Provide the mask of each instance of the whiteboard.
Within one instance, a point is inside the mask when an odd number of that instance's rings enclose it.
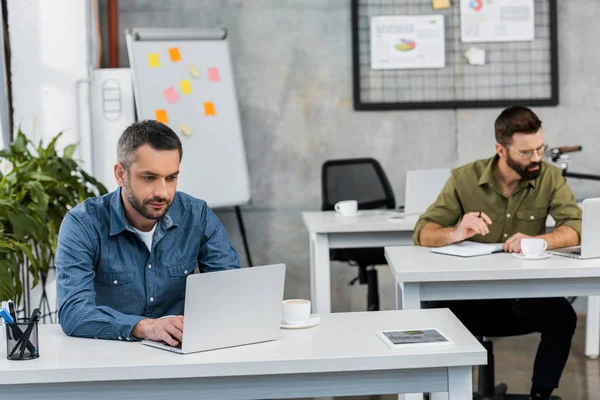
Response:
[[[183,146],[183,155],[178,182],[178,190],[204,200],[212,207],[226,207],[247,204],[250,199],[249,177],[226,31],[225,29],[132,29],[126,31],[127,43],[133,83],[137,116],[138,120],[155,119],[165,123],[179,136]]]

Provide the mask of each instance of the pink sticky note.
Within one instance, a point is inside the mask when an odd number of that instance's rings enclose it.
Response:
[[[171,104],[175,103],[179,98],[179,96],[175,89],[172,86],[170,87],[164,91],[164,94],[167,99],[167,101]]]
[[[218,68],[214,67],[210,68],[208,68],[208,76],[210,81],[216,82],[220,80],[219,72]]]

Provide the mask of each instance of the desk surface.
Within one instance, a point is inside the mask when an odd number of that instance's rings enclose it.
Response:
[[[394,369],[404,369],[480,365],[486,362],[485,350],[448,309],[429,310],[340,313],[322,315],[320,324],[313,328],[301,330],[282,330],[279,340],[270,342],[192,354],[182,355],[146,346],[138,342],[110,341],[69,337],[63,334],[58,325],[40,325],[40,359],[24,361],[7,361],[5,347],[0,352],[0,385],[36,383],[108,381],[202,377],[244,376]],[[454,343],[448,346],[425,346],[406,349],[390,349],[376,334],[377,330],[437,328],[447,334]]]
[[[339,233],[376,232],[413,231],[419,216],[417,215],[408,215],[401,218],[390,219],[394,216],[402,215],[402,213],[391,210],[360,210],[356,216],[346,217],[337,215],[334,211],[308,211],[302,213],[303,221],[308,231],[312,233]],[[548,216],[546,226],[550,228],[555,226],[555,222],[551,216]]]
[[[510,254],[502,253],[467,258],[433,253],[430,248],[415,246],[394,246],[385,248],[386,257],[396,277],[398,282],[440,282],[493,280],[574,278],[600,277],[600,259],[581,260],[554,255],[549,258],[541,260],[520,260]]]

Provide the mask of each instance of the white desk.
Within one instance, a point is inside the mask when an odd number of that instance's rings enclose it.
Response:
[[[508,254],[497,254],[486,256],[467,258],[456,257],[431,253],[429,248],[414,246],[386,247],[385,251],[387,260],[396,281],[396,297],[398,309],[418,309],[422,300],[466,300],[471,299],[587,296],[600,294],[600,259],[588,260],[578,260],[565,257],[553,256],[547,259],[533,261],[519,260]],[[598,357],[598,319],[596,315],[588,315],[586,354],[591,357]],[[595,301],[599,297],[593,297],[590,301]]]
[[[26,361],[7,361],[4,346],[0,352],[0,392],[2,398],[23,399],[129,399],[162,400],[166,398],[187,399],[242,399],[361,395],[417,392],[448,392],[450,400],[471,400],[471,366],[486,364],[486,351],[448,309],[434,310],[392,311],[373,313],[340,313],[323,315],[317,327],[304,330],[282,330],[280,339],[276,341],[187,355],[181,355],[145,346],[140,343],[74,338],[65,336],[58,325],[40,325],[40,359]],[[378,329],[415,329],[436,327],[446,333],[455,344],[447,346],[425,346],[406,349],[391,349],[375,334]]]

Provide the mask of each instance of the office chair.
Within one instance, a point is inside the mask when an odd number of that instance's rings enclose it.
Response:
[[[354,159],[342,159],[326,161],[322,167],[322,210],[327,211],[333,210],[336,203],[343,200],[358,200],[358,209],[395,209],[395,198],[389,182],[379,162],[372,158],[356,158]],[[383,248],[356,248],[352,249],[330,249],[330,259],[357,265],[359,270],[358,276],[350,282],[352,286],[357,280],[361,284],[367,284],[367,311],[376,311],[380,309],[379,304],[378,281],[375,265],[387,264]]]
[[[472,398],[475,400],[529,400],[529,394],[507,394],[508,386],[504,383],[495,384],[495,371],[494,362],[493,343],[488,337],[478,337],[478,339],[487,351],[487,365],[482,365],[478,366],[478,389]],[[516,331],[510,335],[503,335],[502,337],[514,336],[528,334],[534,332],[522,330],[518,332]],[[557,396],[551,396],[549,400],[562,400]]]

